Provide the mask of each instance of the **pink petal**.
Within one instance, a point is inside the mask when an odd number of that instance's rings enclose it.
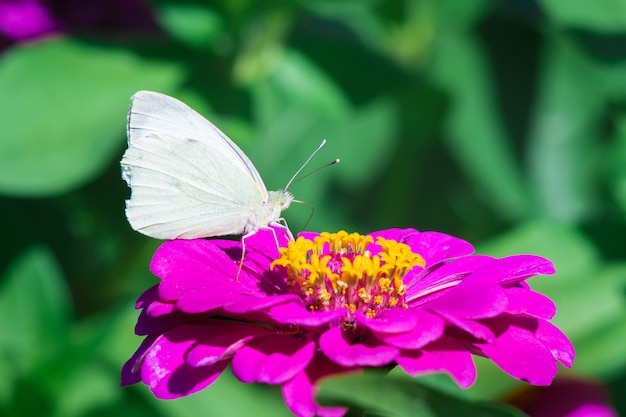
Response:
[[[158,296],[158,285],[154,285],[142,293],[135,304],[136,309],[144,308],[152,302],[160,300]]]
[[[382,237],[388,240],[394,240],[402,243],[406,243],[406,239],[412,236],[418,236],[422,233],[417,230],[410,228],[404,229],[396,228],[387,229],[373,232],[368,234],[374,238],[374,243],[378,236]]]
[[[174,327],[195,321],[203,317],[202,315],[190,315],[176,310],[174,304],[166,303],[162,303],[155,301],[142,310],[139,316],[135,329],[136,335],[160,334]]]
[[[523,280],[536,275],[550,275],[556,273],[553,265],[548,259],[533,255],[515,255],[499,259],[495,259],[487,265],[474,272],[471,276],[472,281],[477,282],[506,284]]]
[[[233,289],[232,286],[224,285],[224,286],[217,284],[210,289],[196,290],[192,290],[182,294],[176,303],[176,307],[181,311],[188,314],[207,313],[221,308],[225,305],[248,297],[243,297],[239,290]]]
[[[14,40],[26,40],[33,39],[61,31],[62,23],[56,20],[53,13],[41,1],[31,0],[0,2],[0,33]]]
[[[411,247],[412,251],[422,256],[426,262],[427,268],[440,262],[468,255],[474,252],[474,248],[470,243],[458,238],[443,233],[435,232],[423,232],[419,234],[411,234],[404,239],[404,243],[407,243]]]
[[[572,343],[562,331],[552,324],[543,320],[539,320],[537,329],[535,333],[536,336],[551,353],[554,358],[568,368],[571,368],[575,358],[575,350]]]
[[[498,285],[482,285],[469,281],[464,281],[447,292],[440,297],[423,306],[431,311],[439,313],[445,313],[446,317],[453,316],[468,319],[473,319],[493,317],[503,312],[509,303],[504,289]]]
[[[468,333],[474,337],[481,340],[488,341],[492,341],[495,339],[495,335],[489,327],[483,324],[476,321],[463,319],[452,314],[448,315],[445,311],[441,311],[437,313],[448,323],[451,324],[460,329]]]
[[[189,395],[202,389],[213,383],[228,365],[229,361],[221,361],[213,365],[199,368],[195,368],[186,364],[184,358],[189,348],[195,343],[199,331],[203,330],[203,325],[183,325],[158,337],[146,352],[141,370],[142,381],[148,385],[155,396],[162,399],[171,399]]]
[[[363,366],[380,366],[388,364],[398,355],[399,349],[389,346],[378,344],[373,338],[369,338],[363,343],[348,343],[343,336],[341,329],[335,327],[330,329],[321,335],[319,341],[319,346],[322,352],[330,359],[338,364],[346,367]]]
[[[397,363],[411,376],[421,375],[426,373],[441,372],[445,372],[451,376],[461,388],[467,388],[473,384],[476,378],[476,371],[471,354],[465,346],[452,338],[446,336],[430,344],[419,350],[403,350],[396,359]]]
[[[272,307],[281,305],[288,302],[300,302],[300,298],[293,294],[284,294],[282,295],[273,295],[243,296],[237,300],[229,303],[223,307],[225,311],[235,314],[241,314],[256,311],[273,309]]]
[[[551,353],[535,335],[527,329],[512,324],[504,329],[498,329],[499,334],[494,342],[488,343],[479,343],[475,344],[482,352],[504,371],[516,378],[537,385],[549,385],[558,370],[556,363]],[[501,319],[499,327],[505,323]]]
[[[174,303],[162,303],[158,297],[158,291],[157,286],[153,286],[143,293],[136,304],[136,308],[142,308],[135,329],[136,335],[160,334],[167,330],[179,325],[191,322],[197,320],[199,316],[188,315],[176,310]]]
[[[553,301],[549,298],[541,294],[525,288],[512,287],[505,289],[508,301],[506,312],[515,315],[526,315],[546,319],[552,319],[556,313],[556,307]]]
[[[313,357],[315,346],[313,341],[306,342],[290,335],[280,334],[271,334],[255,338],[242,347],[235,355],[232,362],[233,374],[243,382],[247,383],[256,382],[271,384],[281,384],[292,378],[298,373],[304,370]]]
[[[141,381],[141,372],[140,372],[144,357],[146,353],[151,347],[158,336],[147,336],[142,342],[140,346],[128,361],[123,365],[121,373],[121,385],[124,386],[132,385]]]
[[[198,333],[197,344],[190,348],[186,356],[186,363],[194,367],[198,367],[210,365],[223,360],[230,360],[237,351],[242,348],[247,341],[256,337],[269,334],[273,331],[263,326],[222,320],[208,320],[203,323],[202,335]]]
[[[342,367],[330,361],[322,355],[317,354],[309,365],[305,371],[299,373],[293,378],[282,386],[283,397],[287,406],[293,414],[299,417],[312,417],[316,416],[325,417],[341,417],[348,411],[346,408],[338,407],[323,407],[316,403],[314,399],[316,388],[314,384],[324,377],[354,371],[353,369]]]
[[[618,417],[617,411],[610,406],[608,388],[593,380],[557,378],[550,386],[538,388],[534,387],[529,398],[528,394],[523,392],[517,397],[513,397],[512,403],[517,405],[527,414],[534,417]]]
[[[291,302],[284,303],[271,308],[270,315],[273,319],[280,323],[300,326],[308,328],[315,328],[337,320],[346,314],[346,309],[343,308],[327,312],[312,312],[306,309],[303,303],[298,299]]]
[[[358,309],[355,313],[356,322],[366,327],[375,332],[382,333],[405,333],[415,328],[419,324],[420,311],[400,309],[391,309],[383,312],[379,315],[373,318],[366,318]]]
[[[474,252],[472,245],[461,239],[443,233],[435,232],[420,232],[414,229],[389,229],[370,233],[369,235],[375,238],[379,236],[389,239],[408,244],[411,248],[413,252],[422,256],[426,262],[427,268],[440,262],[470,254]]]
[[[237,264],[232,260],[212,241],[200,239],[193,240],[176,240],[165,242],[157,249],[150,266],[151,272],[163,280],[159,286],[159,293],[162,300],[176,300],[186,293],[194,290],[211,289],[213,282],[221,283],[223,288],[228,285],[234,285],[238,288],[235,278],[237,271]]]
[[[410,311],[418,321],[418,325],[409,331],[402,333],[388,333],[377,331],[373,331],[375,336],[386,344],[403,349],[416,349],[422,347],[431,342],[441,337],[444,332],[444,320],[438,316],[423,310]]]
[[[416,273],[411,272],[407,274],[404,280],[408,288],[406,295],[408,302],[410,306],[422,305],[439,297],[463,281],[465,277],[475,270],[490,262],[494,258],[479,255],[460,258],[448,263],[442,264],[433,269],[423,271]]]

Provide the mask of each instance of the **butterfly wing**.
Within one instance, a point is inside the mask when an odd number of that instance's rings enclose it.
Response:
[[[252,214],[267,201],[268,192],[257,170],[243,152],[214,125],[180,101],[159,93],[141,91],[134,95],[128,118],[128,148],[121,161],[123,177],[131,188],[131,196],[126,205],[126,215],[133,229],[150,236],[163,239],[204,237],[243,233]]]

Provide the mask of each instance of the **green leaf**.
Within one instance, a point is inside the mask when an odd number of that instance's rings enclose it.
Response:
[[[70,40],[59,39],[30,45],[13,47],[0,58],[0,124],[2,140],[0,144],[0,193],[18,196],[40,196],[63,193],[88,181],[102,171],[120,151],[124,142],[125,119],[130,96],[139,89],[171,90],[180,80],[179,70],[170,65],[146,62],[124,50],[79,44]]]
[[[252,142],[243,147],[257,167],[269,189],[282,188],[323,139],[327,139],[327,146],[321,150],[304,174],[339,157],[342,161],[338,166],[320,172],[291,188],[297,199],[314,204],[317,209],[309,228],[319,227],[328,231],[335,222],[322,214],[331,212],[322,209],[329,182],[334,180],[347,184],[353,188],[365,185],[381,173],[396,145],[397,110],[393,101],[382,98],[356,109],[350,105],[344,95],[325,74],[318,69],[305,57],[296,53],[287,53],[281,68],[266,82],[256,84],[253,89],[255,112],[258,126]],[[296,230],[303,227],[311,213],[310,209],[294,207],[284,214]]]
[[[330,120],[324,116],[315,117],[305,109],[296,107],[284,112],[280,118],[276,118],[273,124],[260,131],[256,141],[246,147],[253,161],[261,173],[267,186],[271,189],[282,188],[323,139],[327,139],[327,144],[316,156],[309,168],[305,169],[304,174],[339,158],[341,163],[328,169],[321,171],[290,188],[298,200],[313,204],[316,208],[315,215],[307,227],[311,229],[330,230],[334,227],[344,228],[349,227],[344,223],[338,222],[324,215],[339,214],[337,207],[333,207],[332,196],[326,195],[330,181],[341,183],[351,188],[363,188],[385,169],[397,144],[397,112],[394,102],[384,99],[380,99],[360,108],[345,113],[337,120]],[[297,231],[306,224],[312,210],[293,207],[284,214]],[[333,209],[327,211],[324,206]]]
[[[317,137],[323,137],[328,139],[333,153],[340,157],[341,162],[335,171],[336,179],[345,185],[354,188],[363,187],[384,172],[396,147],[398,140],[397,130],[398,126],[397,111],[394,101],[381,98],[357,109],[349,115],[336,122],[319,124],[307,134],[312,140]]]
[[[475,181],[481,192],[487,196],[487,201],[506,218],[517,219],[527,217],[535,210],[509,138],[501,121],[501,116],[498,112],[495,94],[484,54],[477,42],[471,35],[463,34],[440,39],[430,70],[432,76],[451,97],[451,106],[446,127],[446,135],[450,149],[470,178]]]
[[[51,252],[44,247],[37,246],[30,249],[17,258],[4,274],[0,291],[0,354],[21,372],[31,372],[45,361],[54,357],[67,345],[70,320],[70,298],[60,268]]]
[[[274,124],[276,120],[284,119],[285,112],[295,109],[301,110],[305,108],[313,120],[319,117],[339,118],[347,112],[350,108],[349,102],[343,93],[326,74],[321,71],[309,60],[303,55],[293,50],[285,50],[280,60],[272,72],[267,78],[255,83],[252,87],[255,117],[259,124],[263,127]],[[285,140],[285,138],[277,138],[277,140]]]
[[[550,218],[567,219],[580,219],[590,214],[594,203],[596,188],[594,176],[599,155],[594,141],[599,140],[601,128],[601,112],[606,99],[605,78],[574,48],[564,42],[554,42],[546,48],[537,102],[532,122],[529,143],[529,163],[531,178],[540,200],[541,212]]]
[[[440,30],[445,33],[449,33],[450,31],[461,32],[469,30],[481,20],[493,7],[496,3],[491,0],[480,0],[468,2],[452,0],[440,0],[433,3],[436,16],[436,20]]]
[[[477,253],[498,257],[503,257],[515,254],[532,253],[549,259],[554,263],[558,276],[562,275],[576,279],[580,279],[598,270],[602,266],[598,251],[588,239],[584,236],[570,223],[540,219],[522,223],[505,233],[499,235],[480,245],[477,249]],[[561,287],[554,278],[542,279],[548,285],[553,282],[556,288]]]
[[[606,155],[608,180],[616,200],[623,213],[626,214],[626,118],[621,117],[616,124],[616,132],[609,147]]]
[[[212,45],[218,40],[222,27],[221,17],[215,12],[205,5],[201,5],[174,3],[163,3],[158,6],[158,17],[160,22],[169,32],[173,37],[178,39],[182,42],[197,48],[206,48]]]
[[[376,48],[381,47],[386,35],[382,20],[374,2],[359,0],[351,0],[338,2],[331,0],[322,0],[313,2],[304,2],[302,6],[312,13],[320,15],[324,19],[341,21],[340,22],[350,28],[354,34],[362,39],[364,43]]]
[[[96,410],[103,407],[120,400],[121,394],[117,372],[113,374],[101,364],[96,361],[90,361],[74,369],[60,381],[59,390],[63,395],[56,395],[55,412],[51,413],[51,417],[78,417],[88,415],[89,410]]]
[[[571,1],[569,0],[540,0],[548,16],[558,24],[563,26],[587,29],[602,32],[622,32],[626,30],[626,1],[622,0]]]
[[[598,377],[614,377],[626,367],[626,306],[624,291],[626,284],[626,264],[622,263],[618,265],[612,265],[586,278],[584,284],[564,289],[560,295],[550,294],[559,309],[555,322],[572,340],[576,346],[577,356],[574,368],[577,373]]]
[[[345,405],[351,405],[363,409],[367,415],[382,415],[392,417],[411,417],[415,416],[432,417],[462,416],[485,417],[520,417],[524,414],[510,407],[493,403],[470,401],[460,389],[455,393],[449,389],[443,390],[436,389],[434,385],[427,385],[420,383],[420,378],[412,378],[388,375],[378,372],[370,372],[361,375],[333,378],[322,384],[318,399],[322,404]]]

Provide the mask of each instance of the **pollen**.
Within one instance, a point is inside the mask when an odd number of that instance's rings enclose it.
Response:
[[[351,316],[356,310],[360,311],[367,317],[371,318],[390,308],[407,308],[404,298],[407,289],[402,278],[415,267],[423,268],[426,261],[418,254],[414,253],[408,245],[396,241],[378,237],[374,240],[372,236],[340,231],[336,233],[322,233],[311,240],[300,236],[294,241],[290,241],[287,247],[280,250],[280,257],[272,263],[271,268],[277,267],[286,271],[287,283],[293,292],[300,296],[310,311],[330,311],[344,306]]]

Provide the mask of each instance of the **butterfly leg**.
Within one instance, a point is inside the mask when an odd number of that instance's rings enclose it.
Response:
[[[243,266],[245,255],[246,248],[245,241],[248,237],[252,236],[252,235],[257,232],[248,232],[242,236],[241,241],[242,249],[242,253],[237,272],[236,277],[236,281],[238,281],[239,276]]]
[[[271,224],[284,228],[287,233],[289,240],[293,241],[295,240],[293,235],[289,228],[285,219],[281,217]],[[276,241],[277,242],[277,240],[276,235],[274,234]],[[278,242],[277,244],[277,248],[278,246]]]
[[[259,231],[253,231],[247,233],[242,236],[241,241],[242,249],[242,253],[237,272],[236,279],[237,281],[243,266],[246,251],[246,247],[245,240],[253,235]],[[284,230],[288,236],[289,240],[293,241],[294,239],[293,235],[287,226],[285,220],[281,218],[276,222],[272,224],[279,227]],[[274,228],[270,227],[265,227],[261,229],[269,230],[272,233],[276,247],[278,253],[280,253],[280,245],[278,241],[278,237]]]

